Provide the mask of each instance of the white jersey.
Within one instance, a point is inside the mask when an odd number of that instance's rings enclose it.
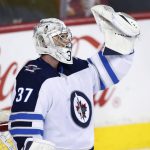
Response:
[[[16,79],[16,84],[14,92],[14,97],[10,119],[9,129],[11,134],[12,134],[18,145],[19,150],[20,150],[23,145],[24,141],[27,137],[36,137],[53,142],[56,146],[58,150],[87,150],[91,149],[94,145],[94,127],[93,110],[94,106],[93,99],[93,95],[100,90],[103,90],[108,87],[119,82],[119,81],[127,72],[130,66],[133,54],[127,55],[126,56],[120,55],[108,55],[104,56],[101,51],[93,57],[87,60],[88,61],[75,58],[73,60],[73,64],[69,65],[60,63],[58,69],[54,69],[40,58],[29,62],[25,65],[19,73]]]

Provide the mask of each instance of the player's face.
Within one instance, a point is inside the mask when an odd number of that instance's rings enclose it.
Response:
[[[70,42],[71,44],[71,39],[69,38],[67,33],[63,33],[58,35],[57,35],[53,37],[53,42],[54,40],[55,45],[63,47],[66,47]]]

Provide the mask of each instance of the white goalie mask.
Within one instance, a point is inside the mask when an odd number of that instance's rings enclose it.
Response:
[[[49,18],[47,19],[42,19],[39,24],[35,27],[33,37],[35,41],[35,46],[38,54],[48,54],[50,55],[59,61],[63,63],[70,64],[72,64],[72,45],[71,41],[72,39],[72,35],[69,28],[60,20],[55,18]]]

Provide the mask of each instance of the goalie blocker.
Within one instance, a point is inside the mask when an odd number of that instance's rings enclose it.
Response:
[[[9,131],[4,131],[6,132],[0,132],[0,150],[18,150],[17,147],[16,143],[13,138],[11,134],[10,135]]]
[[[27,139],[26,140],[24,146],[22,149],[23,150],[68,150],[66,149],[59,148],[61,149],[59,149],[55,147],[55,144],[49,141],[44,140],[35,138],[29,138]],[[89,150],[94,150],[94,147],[91,149]],[[81,149],[84,150],[88,150],[86,149]]]
[[[55,144],[49,141],[44,140],[35,138],[27,138],[25,142],[24,147],[23,146],[22,150],[56,150],[55,145]]]
[[[97,23],[104,35],[105,41],[105,47],[118,53],[124,55],[129,54],[133,52],[134,42],[138,35],[139,36],[140,34],[140,29],[136,21],[130,16],[124,13],[119,12],[115,12],[114,9],[109,6],[103,5],[96,5],[91,8],[91,10]]]

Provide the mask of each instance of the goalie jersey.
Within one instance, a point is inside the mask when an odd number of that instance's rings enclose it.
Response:
[[[95,55],[91,58],[87,60],[83,60],[76,58],[73,59],[73,64],[69,65],[60,63],[58,69],[54,69],[48,64],[40,58],[31,61],[26,64],[21,70],[16,78],[16,82],[13,94],[13,102],[10,119],[9,128],[10,132],[13,136],[17,143],[19,150],[23,147],[25,139],[29,137],[34,137],[39,138],[53,142],[56,146],[56,150],[90,150],[94,145],[94,127],[93,110],[94,106],[93,99],[93,95],[99,91],[119,82],[122,77],[126,74],[130,67],[133,58],[133,54],[127,55],[121,55],[105,50],[103,55],[102,51]]]

